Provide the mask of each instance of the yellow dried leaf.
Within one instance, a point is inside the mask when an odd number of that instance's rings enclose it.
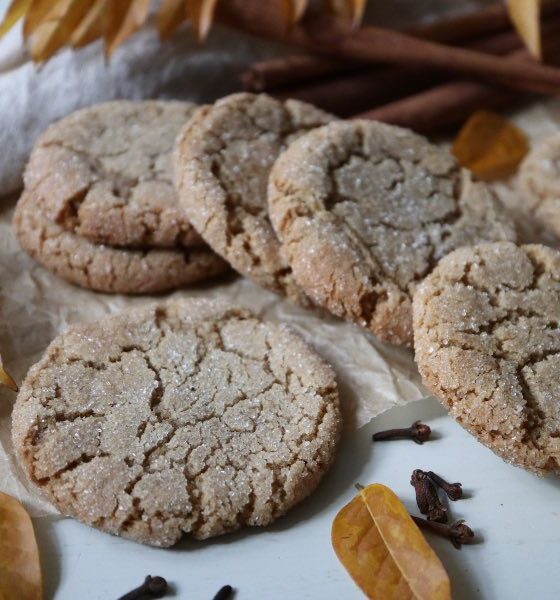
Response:
[[[30,38],[30,52],[34,61],[39,62],[44,61],[51,57],[55,52],[67,44],[73,32],[88,12],[88,6],[81,0],[60,0],[53,4],[51,11],[46,15],[44,21],[37,26]]]
[[[52,7],[52,0],[33,0],[27,12],[26,13],[23,28],[24,38],[27,39],[44,20],[46,16]]]
[[[74,31],[70,39],[70,44],[75,48],[80,48],[104,36],[105,26],[107,19],[106,6],[110,0],[94,0],[89,10],[78,26]]]
[[[42,600],[42,580],[38,550],[31,520],[24,508],[17,500],[5,494],[0,492],[0,600]]]
[[[109,25],[107,29],[106,42],[106,55],[111,56],[115,49],[140,28],[146,21],[148,14],[151,0],[121,0],[117,1],[113,0],[112,8],[115,12],[109,17]]]
[[[10,375],[4,370],[1,357],[0,355],[0,383],[12,390],[16,392],[18,391],[18,386]],[[0,600],[2,600],[1,598],[0,596]]]
[[[511,19],[517,30],[527,47],[534,56],[540,59],[542,54],[540,24],[540,12],[541,4],[540,0],[507,0],[507,4]]]
[[[164,0],[159,9],[156,16],[156,21],[159,34],[162,39],[166,39],[171,36],[174,32],[187,18],[187,13],[185,9],[185,0]]]
[[[199,40],[204,40],[207,36],[212,24],[215,8],[216,8],[217,0],[186,0],[188,14],[195,28]]]
[[[0,37],[6,34],[27,12],[31,4],[32,0],[13,0],[9,7],[0,26]]]
[[[468,168],[481,180],[489,181],[507,178],[515,172],[519,164],[529,150],[529,143],[524,133],[517,127],[499,115],[490,111],[481,110],[474,113],[464,125],[453,143],[453,153],[461,166]]]
[[[366,487],[335,516],[332,528],[332,544],[339,559],[368,598],[388,600],[398,600],[405,597],[417,600],[451,600],[450,582],[446,571],[399,499],[389,488],[379,484],[374,484]]]

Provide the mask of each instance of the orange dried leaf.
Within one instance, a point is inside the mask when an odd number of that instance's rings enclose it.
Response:
[[[388,488],[379,484],[373,484],[361,490],[359,494],[336,515],[332,528],[332,543],[336,554],[351,576],[367,597],[386,600],[398,600],[402,598],[413,598],[417,600],[451,600],[449,578],[443,566],[397,496]]]
[[[0,37],[6,34],[27,12],[31,4],[32,0],[13,0],[6,13],[3,20],[0,24]]]
[[[0,384],[1,384],[16,392],[18,391],[18,386],[10,375],[4,370],[1,357],[0,355]],[[1,600],[1,595],[0,599]]]
[[[33,0],[29,8],[26,13],[23,28],[24,36],[26,40],[45,19],[52,6],[52,0]]]
[[[70,39],[71,45],[75,48],[80,48],[104,36],[106,20],[107,22],[107,14],[105,10],[106,6],[110,0],[94,0],[89,10],[78,26],[74,31]]]
[[[490,111],[481,110],[474,113],[464,125],[454,141],[453,152],[460,165],[470,169],[480,180],[489,181],[507,178],[515,172],[519,164],[529,150],[529,143],[524,133],[517,127],[499,115]]]
[[[127,2],[128,6],[121,18],[120,26],[115,31],[111,39],[107,48],[107,54],[110,56],[120,44],[121,44],[139,29],[140,29],[147,19],[151,0],[132,0]]]
[[[24,508],[17,500],[0,492],[0,599],[21,600],[42,600],[42,580],[38,550],[31,520]]]
[[[507,4],[511,19],[517,30],[527,47],[534,56],[540,59],[542,51],[541,42],[540,19],[540,12],[541,4],[540,0],[507,0]]]
[[[157,13],[156,18],[157,26],[159,34],[162,39],[166,39],[171,36],[176,29],[187,19],[187,14],[185,8],[185,0],[164,0],[161,5]]]
[[[89,10],[86,4],[81,0],[60,0],[53,4],[51,11],[46,15],[44,21],[37,26],[30,38],[30,52],[34,61],[39,62],[47,60],[58,50],[68,43],[73,32],[85,16]]]

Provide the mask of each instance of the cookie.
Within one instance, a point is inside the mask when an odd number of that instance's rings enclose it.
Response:
[[[332,117],[310,105],[294,100],[282,102],[265,95],[242,93],[225,97],[214,104],[200,109],[178,137],[175,154],[175,177],[180,200],[190,220],[207,243],[240,273],[262,286],[305,304],[305,298],[294,281],[268,217],[266,191],[269,172],[278,155],[287,144],[308,130],[330,121]]]
[[[410,131],[372,121],[340,121],[312,131],[291,144],[279,158],[270,174],[269,213],[297,282],[313,301],[337,315],[367,327],[384,341],[410,346],[413,340],[411,298],[416,285],[433,269],[439,259],[457,247],[485,241],[515,240],[515,227],[486,185],[473,182],[466,171],[461,171],[450,154]]]
[[[556,134],[546,139],[540,146],[531,151],[520,166],[518,182],[521,195],[525,203],[525,208],[531,212],[531,216],[550,233],[560,238],[560,134]]]
[[[27,193],[33,195],[46,216],[61,227],[95,243],[123,247],[164,247],[201,245],[202,241],[179,206],[172,179],[171,155],[175,137],[196,108],[194,104],[181,102],[119,100],[93,106],[76,112],[49,127],[38,139],[25,171],[24,180]]]
[[[560,472],[560,392],[558,386],[558,374],[560,367],[560,252],[541,245],[517,246],[507,241],[460,249],[445,257],[417,289],[413,302],[416,360],[425,384],[440,400],[454,418],[485,445],[507,461],[537,473]]]
[[[191,299],[144,307],[95,323],[73,327],[52,342],[42,359],[28,373],[13,410],[13,442],[26,474],[64,514],[110,533],[155,546],[172,546],[186,533],[200,540],[233,531],[243,526],[266,526],[313,492],[334,458],[341,425],[337,388],[333,371],[302,339],[285,326],[264,322],[244,309],[231,308],[205,300]]]
[[[36,260],[53,273],[70,282],[88,289],[104,292],[134,294],[160,292],[209,279],[228,270],[228,264],[206,247],[180,248],[174,249],[130,250],[97,245],[53,223],[43,215],[35,197],[24,194],[18,203],[14,218],[14,229],[22,247]]]

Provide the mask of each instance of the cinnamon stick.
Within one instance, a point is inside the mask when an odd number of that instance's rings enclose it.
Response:
[[[317,82],[304,86],[285,88],[271,94],[280,99],[294,98],[313,104],[327,111],[342,117],[347,117],[370,108],[419,91],[440,83],[449,78],[449,74],[442,72],[425,72],[417,69],[396,67],[383,67],[375,69]],[[476,41],[470,46],[480,51],[501,55],[520,48],[521,42],[514,32],[507,32]],[[556,26],[560,26],[560,16],[555,19]]]
[[[423,40],[398,32],[372,26],[355,31],[340,26],[340,22],[332,18],[315,15],[312,19],[307,19],[286,32],[279,13],[278,3],[274,0],[232,0],[218,4],[217,18],[220,22],[252,34],[272,40],[282,41],[323,55],[341,59],[360,60],[423,67],[446,69],[494,82],[516,89],[530,90],[545,85],[551,86],[555,93],[560,92],[560,70],[534,63],[514,61],[488,55],[466,49],[448,46]]]
[[[506,88],[493,86],[479,82],[464,80],[455,80],[357,115],[354,118],[373,119],[409,128],[425,133],[437,130],[454,124],[466,119],[476,110],[482,108],[494,108],[507,105],[521,98],[518,94]],[[509,59],[518,61],[522,64],[532,58],[526,50],[522,49],[513,52],[508,55]],[[560,49],[560,40],[558,37],[552,45],[556,50]]]
[[[242,83],[245,90],[257,93],[312,80],[335,74],[357,70],[364,67],[363,63],[351,63],[305,54],[301,54],[255,62],[242,76]],[[438,42],[458,45],[512,30],[512,25],[506,8],[502,3],[473,12],[407,28],[403,31],[413,36]],[[560,2],[548,1],[541,7],[541,17],[549,17],[560,13]]]

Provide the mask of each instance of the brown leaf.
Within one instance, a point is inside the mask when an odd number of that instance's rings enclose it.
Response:
[[[112,0],[93,0],[87,13],[73,33],[70,39],[70,44],[75,48],[80,48],[104,36],[104,34],[107,18],[106,5]]]
[[[107,28],[105,37],[106,43],[106,55],[111,56],[115,49],[140,28],[146,21],[148,14],[151,0],[113,0],[110,6],[109,24]]]
[[[31,4],[32,0],[12,0],[12,1],[0,25],[0,37],[6,34],[27,12]]]
[[[217,4],[217,0],[187,0],[187,8],[188,14],[191,19],[199,40],[204,40],[207,36],[212,24],[215,9]]]
[[[162,40],[169,38],[180,25],[187,20],[188,15],[187,14],[185,0],[164,0],[159,9],[156,16],[156,21],[159,34]]]
[[[515,172],[519,164],[529,150],[528,140],[523,132],[517,127],[499,115],[490,111],[482,110],[476,112],[469,118],[457,136],[453,144],[453,153],[461,166],[468,168],[481,180],[489,181],[507,178]]]
[[[536,57],[540,59],[542,54],[540,24],[540,10],[541,4],[540,0],[506,0],[511,19],[515,26],[519,34],[532,54]]]
[[[379,484],[373,484],[361,490],[359,494],[336,515],[332,528],[332,544],[339,559],[368,598],[388,600],[398,600],[405,597],[420,600],[451,600],[450,582],[446,571],[399,499],[389,488]]]
[[[42,600],[42,580],[38,549],[30,517],[20,503],[12,497],[0,492],[0,598],[8,600]]]
[[[43,22],[38,25],[31,36],[29,45],[31,55],[34,61],[39,62],[47,60],[58,50],[68,43],[72,33],[87,13],[88,9],[87,5],[81,0],[57,0],[53,5]]]

